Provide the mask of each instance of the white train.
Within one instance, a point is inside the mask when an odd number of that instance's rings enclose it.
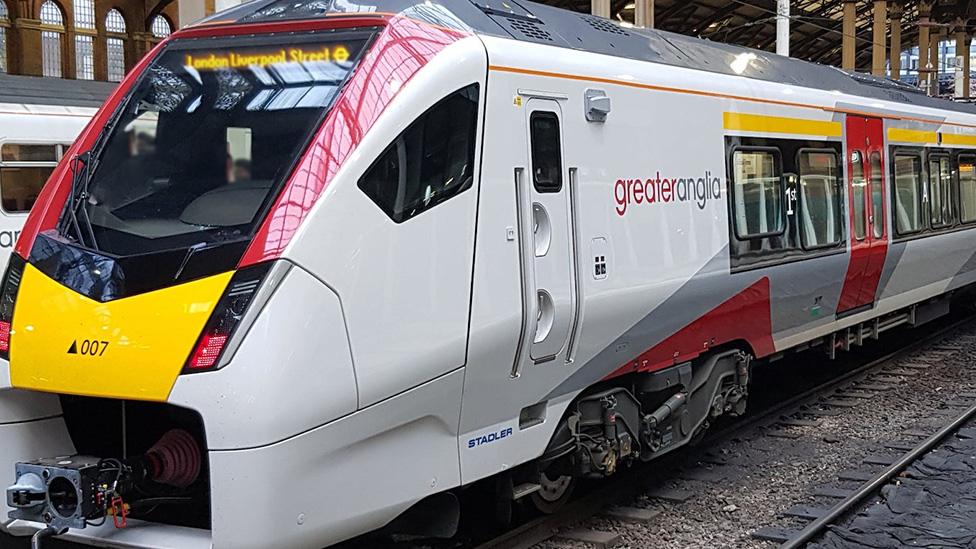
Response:
[[[71,144],[96,111],[111,89],[109,85],[91,82],[73,86],[67,81],[16,76],[0,74],[0,260],[5,264],[30,209],[47,179]]]
[[[503,496],[550,511],[565,501],[575,477],[601,477],[637,460],[649,460],[695,439],[716,416],[743,412],[751,365],[818,344],[830,356],[898,325],[917,325],[939,316],[976,281],[976,109],[927,97],[892,83],[764,53],[653,31],[623,29],[604,20],[527,2],[378,2],[353,8],[312,1],[258,0],[172,35],[121,84],[55,171],[28,220],[0,288],[0,463],[12,476],[4,506],[5,530],[113,547],[319,547],[401,521],[420,531],[444,530],[444,524],[422,524],[418,516],[454,517],[452,492],[490,478]]]

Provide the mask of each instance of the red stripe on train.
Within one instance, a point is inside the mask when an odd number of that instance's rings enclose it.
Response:
[[[775,351],[772,335],[770,299],[770,286],[768,277],[764,277],[716,307],[610,374],[607,379],[635,372],[652,372],[693,359],[715,347],[738,340],[745,341],[751,348],[756,357],[767,356]]]

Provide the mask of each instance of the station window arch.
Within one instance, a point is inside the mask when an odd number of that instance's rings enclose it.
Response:
[[[10,18],[9,10],[5,0],[0,0],[0,73],[4,73],[8,72],[7,63],[7,29],[9,28]]]
[[[150,28],[152,34],[155,38],[162,39],[168,37],[173,31],[172,26],[168,20],[162,15],[156,15],[152,20]]]
[[[0,73],[4,73],[7,72],[7,29],[10,28],[10,11],[7,7],[7,2],[4,0],[0,0]]]
[[[75,62],[77,79],[93,80],[95,75],[94,58],[94,37],[96,32],[95,21],[95,9],[94,0],[73,0],[75,36]]]
[[[51,0],[46,0],[40,7],[40,19],[44,29],[41,33],[42,57],[42,75],[52,77],[62,77],[62,36],[64,32],[64,16],[60,7]]]
[[[107,79],[114,82],[121,81],[125,73],[125,42],[127,29],[125,20],[121,12],[117,9],[112,8],[107,14],[105,19],[106,41]]]

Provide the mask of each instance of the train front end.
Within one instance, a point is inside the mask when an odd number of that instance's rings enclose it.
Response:
[[[444,49],[465,37],[462,31],[389,15],[303,17],[287,11],[299,4],[272,2],[268,10],[229,24],[202,25],[179,32],[155,49],[119,87],[59,166],[38,199],[0,286],[0,463],[7,490],[0,506],[0,530],[17,535],[61,535],[75,542],[124,547],[226,547],[321,546],[382,525],[410,504],[409,497],[382,502],[355,496],[341,503],[348,444],[356,436],[339,419],[359,410],[355,373],[339,295],[288,257],[289,245],[300,238],[317,205],[342,178],[342,169],[402,86]]]

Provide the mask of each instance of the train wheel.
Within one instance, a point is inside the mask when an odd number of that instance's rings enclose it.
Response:
[[[568,501],[572,494],[575,484],[573,477],[566,475],[550,477],[544,471],[540,475],[539,481],[541,488],[530,496],[532,503],[536,509],[545,514],[551,514],[556,512]]]

